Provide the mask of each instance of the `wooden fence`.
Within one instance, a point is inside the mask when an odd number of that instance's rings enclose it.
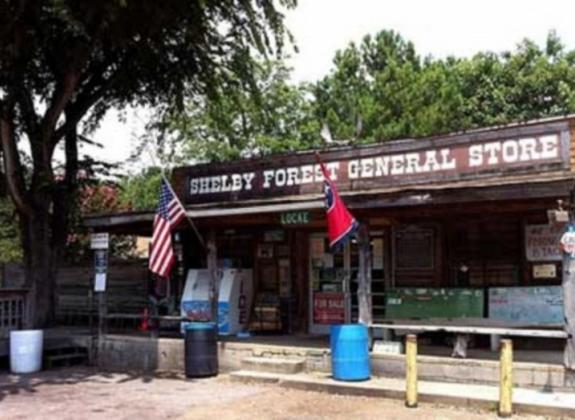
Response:
[[[70,324],[87,324],[90,316],[97,314],[97,303],[93,293],[94,275],[94,267],[79,267],[64,267],[59,270],[56,283],[56,315],[59,323]],[[108,267],[106,296],[108,312],[135,314],[141,313],[147,305],[148,299],[148,283],[147,278],[148,274],[147,265],[139,261],[119,263],[112,264]]]
[[[4,338],[8,337],[11,330],[26,328],[30,325],[29,312],[27,302],[27,297],[28,291],[24,289],[0,289],[0,338]]]

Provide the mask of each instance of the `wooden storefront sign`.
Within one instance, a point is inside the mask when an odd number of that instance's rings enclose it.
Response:
[[[365,147],[347,148],[321,153],[332,180],[336,181],[340,191],[364,191],[386,187],[463,180],[505,174],[536,173],[569,168],[569,128],[567,123],[560,122],[537,126],[521,127],[406,142],[389,142]],[[323,176],[313,153],[295,153],[265,158],[178,168],[174,172],[174,185],[179,195],[187,203],[225,202],[250,199],[320,194],[322,190]]]

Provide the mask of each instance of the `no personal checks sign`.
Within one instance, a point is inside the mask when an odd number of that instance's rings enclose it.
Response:
[[[575,258],[575,226],[570,224],[565,232],[562,236],[560,242],[561,248],[565,253],[569,254],[571,258]]]

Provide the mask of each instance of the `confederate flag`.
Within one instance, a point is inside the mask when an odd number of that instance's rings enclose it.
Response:
[[[349,212],[337,192],[336,186],[330,178],[326,168],[322,162],[319,161],[324,178],[324,188],[326,204],[326,213],[328,228],[328,235],[331,249],[334,249],[343,244],[353,235],[359,226],[356,220]]]

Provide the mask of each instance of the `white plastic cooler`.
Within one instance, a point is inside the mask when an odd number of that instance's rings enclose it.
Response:
[[[218,309],[218,327],[219,333],[224,335],[235,334],[247,327],[253,296],[252,269],[220,269]],[[210,278],[208,269],[193,269],[188,271],[186,282],[181,302],[181,315],[193,321],[208,321],[210,317],[209,302],[209,292]]]

